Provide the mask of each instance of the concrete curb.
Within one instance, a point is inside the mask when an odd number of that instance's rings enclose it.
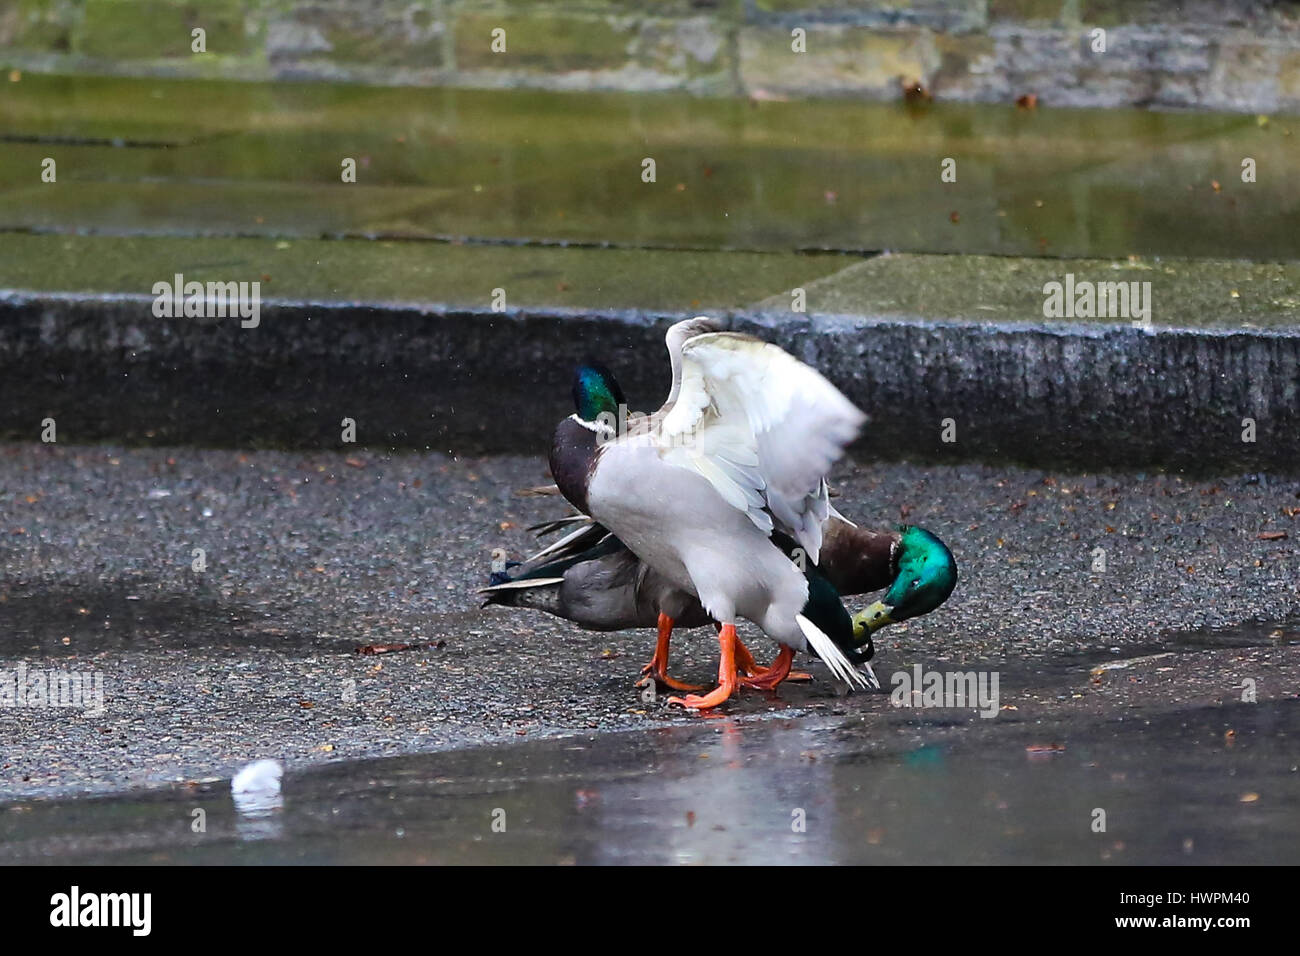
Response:
[[[574,363],[595,356],[614,368],[634,409],[657,408],[668,386],[661,333],[679,314],[520,309],[502,313],[426,305],[264,301],[259,328],[242,329],[238,319],[155,319],[150,295],[0,293],[0,437],[38,441],[43,418],[54,417],[59,441],[305,448],[341,447],[341,421],[354,418],[358,444],[464,452],[543,452],[555,421],[571,412],[569,385]],[[730,315],[734,328],[772,340],[821,370],[872,416],[858,453],[883,459],[1008,460],[1039,466],[1181,468],[1197,471],[1300,472],[1300,328],[1250,330],[933,321],[913,316],[800,316],[747,312]],[[1242,441],[1245,418],[1255,421],[1256,441]],[[943,442],[944,419],[953,419],[956,442]]]

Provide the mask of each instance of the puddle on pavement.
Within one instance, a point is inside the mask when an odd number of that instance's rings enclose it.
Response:
[[[974,721],[955,734],[939,720],[859,721],[814,717],[748,722],[719,718],[684,727],[534,741],[516,745],[339,764],[287,776],[282,807],[237,814],[224,781],[207,792],[171,792],[100,799],[26,803],[0,808],[0,860],[11,862],[158,863],[1229,863],[1293,862],[1300,854],[1300,774],[1295,771],[1300,709],[1288,700],[1068,726]],[[1097,808],[1106,812],[1106,833],[1091,830]],[[204,811],[206,833],[192,832],[198,809]]]
[[[1220,629],[1170,633],[1167,648],[1175,651],[1188,650],[1279,646],[1300,644],[1300,621],[1290,621],[1274,625],[1251,623]]]
[[[1288,863],[1300,858],[1300,705],[1289,699],[1107,716],[981,719],[950,711],[801,712],[704,719],[680,726],[545,738],[512,744],[332,764],[287,775],[282,804],[236,811],[227,780],[173,790],[94,798],[26,801],[0,806],[0,862],[107,863],[814,863]],[[1001,667],[1003,688],[1070,689],[1079,685],[1090,665],[1149,653],[1126,645],[1122,654],[1056,657]],[[1300,641],[1294,623],[1175,635],[1156,650],[1182,653]],[[1097,808],[1106,811],[1106,832],[1092,832]]]
[[[1264,169],[1288,169],[1293,119],[1125,110],[1018,110],[1012,105],[937,104],[927,109],[839,100],[756,103],[665,94],[650,96],[36,76],[11,86],[0,106],[0,135],[9,140],[0,161],[0,228],[143,235],[221,235],[520,239],[679,248],[891,250],[1038,256],[1225,256],[1271,260],[1297,258],[1299,184],[1284,175],[1242,186],[1236,172],[1247,153]],[[60,189],[33,185],[29,170],[56,146],[60,151]],[[335,142],[346,141],[363,168],[359,182],[340,191]],[[936,188],[942,157],[960,160],[960,181]],[[657,161],[657,183],[641,182],[641,161],[649,154]],[[123,148],[136,142],[169,148]]]
[[[1010,661],[996,665],[1000,672],[1018,686],[1034,683],[1054,683],[1074,679],[1100,665],[1113,665],[1161,654],[1179,655],[1211,650],[1242,649],[1300,645],[1300,619],[1274,623],[1249,622],[1228,627],[1193,630],[1170,630],[1154,641],[1104,645],[1083,653],[1059,654],[1030,661]]]

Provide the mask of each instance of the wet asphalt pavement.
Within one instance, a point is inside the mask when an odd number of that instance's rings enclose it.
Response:
[[[940,535],[956,554],[962,579],[948,604],[929,616],[881,632],[874,667],[887,686],[896,670],[996,670],[1001,682],[995,718],[967,709],[892,708],[888,694],[842,696],[819,664],[812,684],[787,684],[776,694],[745,692],[710,719],[644,701],[633,684],[654,635],[587,633],[537,612],[478,608],[491,548],[529,549],[527,525],[562,512],[560,500],[516,493],[549,480],[540,458],[455,459],[435,454],[245,452],[26,445],[0,445],[0,668],[90,672],[103,678],[105,711],[0,706],[0,860],[152,861],[653,862],[1300,861],[1300,480],[1263,476],[1075,475],[987,467],[844,464],[833,474],[841,511],[865,524],[918,523]],[[286,762],[285,805],[264,815],[235,814],[226,780],[242,763],[267,756]],[[678,634],[672,672],[706,682],[716,667],[711,630]],[[431,646],[378,656],[356,654],[358,644],[429,641]],[[1107,831],[1093,832],[1095,809],[1107,811]],[[194,548],[205,549],[206,570],[193,571]],[[206,832],[194,832],[195,809],[206,811]],[[750,632],[760,660],[774,649]]]

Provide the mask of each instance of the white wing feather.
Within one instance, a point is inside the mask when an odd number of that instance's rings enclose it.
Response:
[[[737,333],[711,333],[693,337],[682,346],[682,382],[676,403],[663,420],[659,437],[664,461],[701,473],[729,504],[745,512],[759,529],[770,533],[774,520],[792,535],[814,563],[818,559],[822,535],[821,526],[831,511],[825,474],[857,434],[866,417],[822,375],[774,345]]]
[[[800,614],[795,619],[811,647],[837,678],[851,687],[865,689],[879,689],[879,684],[868,664],[866,674],[856,668],[825,633],[820,630],[804,615]]]

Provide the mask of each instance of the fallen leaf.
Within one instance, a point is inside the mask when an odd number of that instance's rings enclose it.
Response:
[[[360,655],[377,655],[417,649],[433,648],[437,646],[432,642],[419,642],[417,643],[397,643],[358,645],[354,652]]]

